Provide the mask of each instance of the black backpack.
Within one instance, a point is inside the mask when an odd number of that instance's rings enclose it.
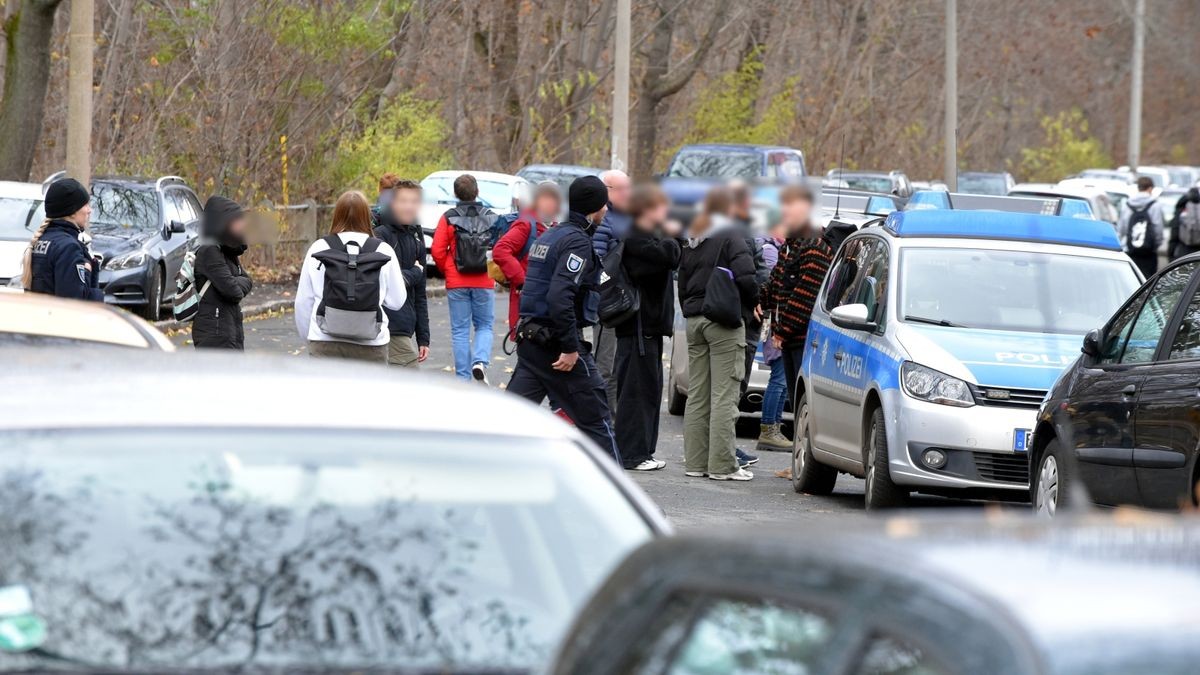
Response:
[[[495,216],[490,210],[473,204],[453,208],[446,213],[446,220],[455,231],[455,244],[454,263],[458,272],[464,274],[476,274],[488,272],[488,252],[492,239]]]
[[[330,248],[311,254],[324,268],[324,283],[322,299],[317,309],[316,320],[318,327],[328,335],[342,339],[363,341],[376,339],[382,327],[382,315],[380,289],[381,270],[392,258],[378,250],[382,240],[370,236],[360,245],[356,242],[344,243],[337,234],[322,238]]]
[[[1141,208],[1130,207],[1130,216],[1127,224],[1126,237],[1126,251],[1136,253],[1148,253],[1156,250],[1152,235],[1150,211],[1154,204],[1153,200]]]
[[[623,264],[624,242],[622,241],[609,251],[603,261],[603,270],[600,278],[598,315],[602,325],[610,328],[622,324],[638,313],[640,309],[640,293],[630,280]]]

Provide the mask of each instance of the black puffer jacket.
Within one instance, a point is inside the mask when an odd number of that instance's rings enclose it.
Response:
[[[388,319],[389,334],[393,336],[415,336],[418,346],[429,346],[430,336],[426,292],[426,279],[423,267],[426,256],[423,232],[418,224],[404,225],[396,222],[389,209],[384,208],[380,214],[380,224],[374,228],[374,234],[394,249],[406,284],[407,297],[404,305],[398,310],[385,309]]]
[[[229,199],[214,195],[205,204],[202,243],[196,252],[195,281],[197,292],[203,292],[193,323],[193,342],[196,348],[207,348],[244,350],[243,318],[240,303],[253,287],[252,281],[240,265],[239,258],[246,249],[246,245],[229,231],[229,224],[243,215],[242,208]]]
[[[725,267],[733,273],[735,283],[738,288],[744,313],[756,306],[758,298],[758,286],[756,282],[754,261],[741,231],[727,220],[717,220],[707,232],[698,239],[693,239],[683,248],[678,277],[681,313],[686,317],[701,316],[707,284],[716,267]]]

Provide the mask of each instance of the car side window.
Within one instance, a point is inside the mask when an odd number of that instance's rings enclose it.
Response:
[[[200,220],[203,210],[196,196],[189,191],[180,190],[183,200],[192,212],[194,221]]]
[[[846,241],[841,248],[838,256],[830,272],[824,304],[826,311],[848,304],[866,304],[870,313],[879,305],[879,291],[886,286],[886,279],[876,276],[882,272],[886,277],[886,248],[878,239],[865,237]],[[883,259],[880,263],[881,248]]]
[[[1097,360],[1098,364],[1113,364],[1118,363],[1122,352],[1135,318],[1143,303],[1145,296],[1149,293],[1148,289],[1143,289],[1135,295],[1133,299],[1125,305],[1105,330],[1104,342],[1101,346],[1101,353]]]
[[[936,662],[931,654],[927,651],[897,636],[874,634],[869,640],[863,653],[862,659],[853,672],[857,675],[942,675],[948,671]]]
[[[164,223],[176,222],[185,223],[190,222],[187,218],[186,213],[182,210],[178,192],[173,190],[169,190],[163,193],[163,203]]]
[[[1183,360],[1200,358],[1200,289],[1192,297],[1185,310],[1172,342],[1167,360]]]
[[[835,624],[825,613],[801,606],[765,600],[699,596],[689,594],[672,598],[657,615],[647,639],[631,646],[629,659],[619,671],[644,675],[697,675],[705,673],[775,673],[808,672],[833,638]]]
[[[1196,264],[1187,264],[1174,268],[1159,278],[1139,313],[1129,333],[1120,363],[1125,364],[1147,363],[1153,360],[1163,334],[1179,300],[1190,281]]]

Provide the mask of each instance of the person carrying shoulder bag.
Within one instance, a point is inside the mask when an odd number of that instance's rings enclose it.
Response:
[[[734,451],[735,431],[741,382],[745,375],[746,336],[742,317],[757,304],[758,292],[754,262],[743,235],[730,218],[731,197],[727,189],[718,187],[710,191],[705,199],[703,211],[693,222],[687,245],[683,248],[679,273],[680,308],[687,321],[689,379],[688,398],[684,422],[685,475],[693,477],[708,477],[714,480],[749,481],[754,474],[738,467]]]

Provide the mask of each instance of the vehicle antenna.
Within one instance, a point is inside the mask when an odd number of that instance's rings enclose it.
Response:
[[[835,205],[835,211],[834,218],[837,218],[840,214],[840,201],[842,180],[841,175],[845,168],[840,168],[838,176],[837,189]],[[838,166],[840,167],[844,167],[845,137],[845,133],[843,131],[841,142],[841,148]]]

